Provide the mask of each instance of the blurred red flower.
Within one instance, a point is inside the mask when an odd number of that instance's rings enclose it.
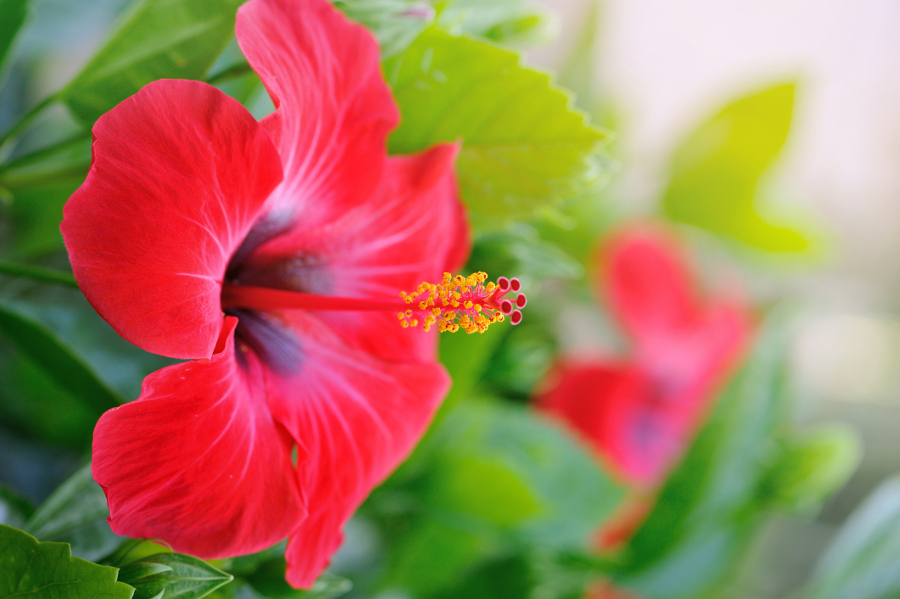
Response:
[[[376,306],[425,280],[434,280],[463,263],[471,245],[453,171],[457,147],[443,144],[415,156],[387,157],[386,136],[398,121],[398,110],[381,73],[377,43],[369,32],[346,19],[325,0],[251,0],[238,10],[236,32],[241,48],[269,91],[277,110],[259,123],[237,102],[204,82],[165,80],[152,83],[99,119],[94,127],[93,162],[86,181],[67,203],[62,231],[76,277],[91,305],[126,339],[148,351],[189,360],[148,375],[138,400],[106,413],[95,428],[92,475],[107,493],[112,530],[130,537],[163,539],[177,550],[212,559],[257,551],[288,537],[288,580],[295,586],[311,586],[341,542],[341,527],[364,498],[408,453],[423,432],[450,383],[436,357],[435,334],[402,330],[395,311],[324,311],[335,296]]]
[[[611,312],[633,343],[632,356],[618,360],[571,358],[561,359],[551,372],[535,402],[538,409],[559,420],[584,440],[604,463],[641,494],[654,490],[681,456],[710,409],[719,391],[741,358],[751,334],[750,311],[741,302],[725,298],[703,299],[695,292],[693,278],[676,243],[659,230],[644,226],[627,230],[614,237],[602,250],[603,273],[599,293],[606,298]],[[631,531],[642,521],[648,506],[633,505],[622,511]],[[631,535],[615,526],[607,531],[608,544]]]

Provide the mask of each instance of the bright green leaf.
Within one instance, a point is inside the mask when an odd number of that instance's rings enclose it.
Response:
[[[5,60],[19,31],[24,23],[27,15],[29,0],[0,0],[0,86],[4,81],[4,76],[5,71],[4,66]]]
[[[148,83],[162,78],[202,79],[234,33],[235,14],[241,0],[142,0],[121,24],[80,74],[61,92],[60,97],[85,126],[91,126],[97,118]]]
[[[26,524],[25,530],[42,540],[55,541],[65,541],[71,545],[73,553],[87,559],[95,560],[105,556],[115,549],[122,539],[111,531],[106,520],[109,514],[105,495],[101,487],[94,482],[91,476],[90,463],[80,469],[55,490],[36,511]]]
[[[661,492],[655,507],[626,549],[627,559],[618,578],[619,584],[632,588],[645,599],[694,599],[721,582],[740,557],[762,513],[758,498],[759,485],[778,456],[774,436],[786,419],[784,396],[784,326],[780,318],[774,318],[762,332],[752,356],[721,397],[709,421],[700,432],[685,458],[672,475]]]
[[[13,343],[17,349],[45,370],[46,375],[96,411],[98,415],[104,411],[122,404],[125,400],[100,379],[89,365],[84,362],[52,333],[39,323],[18,313],[0,304],[0,336]]]
[[[758,180],[776,160],[788,136],[794,103],[795,84],[783,84],[749,95],[731,104],[687,137],[675,152],[671,168],[671,179],[663,201],[665,213],[672,219],[731,237],[752,246],[774,252],[798,252],[808,248],[810,241],[801,233],[781,224],[773,223],[759,214]]]
[[[600,151],[604,134],[587,123],[583,114],[572,109],[570,98],[561,90],[553,86],[548,75],[520,66],[518,55],[487,43],[448,35],[432,28],[423,33],[406,52],[385,62],[384,69],[401,109],[401,125],[390,137],[389,146],[392,153],[408,153],[418,151],[438,142],[463,141],[458,163],[458,174],[462,192],[476,226],[484,227],[535,214],[537,210],[572,196],[595,182],[606,168]]]
[[[797,511],[805,511],[822,504],[828,497],[843,486],[855,470],[861,458],[861,442],[856,434],[848,427],[836,425],[821,425],[809,431],[793,436],[786,441],[783,454],[780,460],[769,472],[760,489],[761,500],[784,506]]]
[[[807,588],[800,596],[804,599],[896,599],[900,594],[900,477],[895,476],[882,483],[870,497],[852,514],[832,541],[824,556],[819,563]]]
[[[233,577],[201,559],[188,555],[173,553],[158,553],[130,563],[122,567],[119,574],[119,579],[135,588],[134,599],[150,599],[157,597],[168,599],[199,599],[231,581]]]
[[[130,599],[134,591],[129,585],[117,581],[117,569],[92,563],[70,555],[69,547],[64,543],[39,543],[34,537],[6,525],[0,525],[0,599],[32,597],[36,599],[96,599],[101,596],[105,599]]]

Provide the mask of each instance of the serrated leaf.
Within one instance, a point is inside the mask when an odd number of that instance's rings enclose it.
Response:
[[[27,16],[29,0],[0,0],[0,85],[1,87],[5,79],[5,60]]]
[[[617,584],[630,588],[646,599],[693,599],[719,584],[740,557],[765,506],[758,503],[758,488],[772,464],[778,457],[774,434],[786,419],[784,388],[784,325],[777,317],[769,323],[758,340],[753,355],[720,398],[709,420],[700,432],[684,459],[671,476],[658,497],[655,507],[624,551],[627,560],[616,577]]]
[[[232,581],[233,577],[201,559],[188,555],[173,553],[158,553],[132,562],[120,569],[120,580],[135,587],[134,599],[150,599],[154,597],[165,599],[199,599]]]
[[[117,581],[117,569],[92,563],[76,557],[71,557],[68,545],[64,543],[40,543],[29,534],[5,525],[0,525],[0,599],[30,597],[45,599],[95,599],[100,596],[109,599],[131,599],[134,590],[126,584]]]
[[[99,415],[106,410],[124,404],[124,399],[97,376],[92,367],[83,361],[65,344],[41,324],[30,318],[24,316],[13,309],[0,304],[0,336],[11,342],[16,348],[44,370],[46,375],[51,378],[61,387],[82,401]]]
[[[596,181],[606,168],[600,151],[604,134],[587,123],[583,114],[572,109],[570,98],[561,90],[553,86],[548,75],[520,66],[518,55],[487,43],[449,35],[432,28],[424,32],[406,52],[385,62],[384,71],[393,89],[402,114],[401,126],[389,137],[389,149],[394,153],[416,152],[436,143],[463,140],[458,162],[458,174],[462,193],[476,227],[494,226],[509,220],[534,215],[537,210],[574,195]]]
[[[816,568],[809,585],[798,597],[805,599],[894,599],[900,595],[900,477],[894,476],[884,482],[857,508],[834,538]]]
[[[79,75],[61,92],[60,97],[83,124],[89,127],[104,113],[151,81],[166,78],[201,79],[234,34],[235,14],[241,2],[237,0],[143,0],[120,25]]]
[[[87,559],[96,560],[110,553],[121,542],[121,538],[112,532],[106,520],[109,515],[105,494],[100,486],[92,480],[89,464],[80,469],[55,490],[37,510],[26,524],[25,530],[42,540],[53,541],[64,541],[71,544],[73,554]]]
[[[754,247],[775,252],[798,252],[808,248],[810,242],[803,234],[787,226],[771,222],[759,214],[758,182],[760,178],[776,160],[787,138],[791,125],[795,88],[794,83],[771,87],[742,98],[729,105],[688,136],[675,151],[671,167],[671,178],[663,202],[664,212],[673,220],[706,229],[738,240]]]

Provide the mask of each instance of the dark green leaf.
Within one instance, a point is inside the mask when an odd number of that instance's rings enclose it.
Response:
[[[39,323],[18,313],[0,304],[0,335],[14,344],[17,349],[45,370],[46,375],[50,377],[58,384],[96,411],[98,415],[106,410],[124,403],[124,399],[99,378],[90,366],[83,361],[54,335]]]
[[[777,158],[786,140],[791,124],[795,87],[791,83],[769,88],[741,99],[728,106],[690,135],[675,152],[671,168],[671,179],[664,200],[665,213],[672,219],[716,232],[765,250],[779,252],[795,252],[805,250],[810,242],[800,233],[788,227],[771,223],[760,215],[758,208],[758,183],[761,176]]]
[[[384,69],[401,109],[402,122],[388,142],[393,153],[408,153],[418,151],[438,142],[462,141],[458,170],[462,193],[477,228],[535,214],[539,210],[575,194],[595,182],[606,169],[600,150],[604,134],[587,123],[583,114],[571,109],[570,97],[552,85],[548,75],[519,66],[519,56],[486,43],[448,35],[432,28],[428,30],[404,53],[385,62]]]
[[[61,92],[60,97],[84,125],[89,127],[101,115],[148,83],[163,78],[202,79],[234,33],[235,14],[240,0],[143,0],[121,24],[81,73]]]
[[[130,563],[120,569],[119,579],[135,588],[134,599],[150,599],[157,597],[164,599],[199,599],[231,581],[233,577],[198,558],[188,555],[173,553],[158,553]]]
[[[882,483],[876,490],[850,517],[832,541],[830,546],[816,568],[809,586],[800,596],[804,599],[896,599],[900,594],[900,477],[895,476]]]
[[[110,567],[98,565],[70,555],[69,547],[64,543],[39,543],[34,537],[6,525],[0,525],[0,599],[30,597],[45,599],[96,599],[101,596],[107,599],[130,599],[134,591],[129,585],[117,581],[117,569]]]
[[[11,48],[16,36],[26,19],[29,0],[0,0],[0,87],[3,83],[5,70],[4,68],[5,59]]]
[[[474,599],[522,599],[528,597],[536,581],[529,563],[522,555],[517,555],[491,561],[480,567],[474,572],[461,580],[450,581],[452,584],[434,595],[435,599],[453,599],[457,598]]]
[[[55,541],[64,541],[72,545],[72,553],[87,559],[96,560],[110,553],[121,542],[121,538],[112,532],[106,520],[109,514],[105,495],[101,487],[94,482],[91,476],[90,463],[75,473],[48,497],[26,524],[25,530],[42,540]]]
[[[626,550],[626,559],[618,581],[647,599],[694,599],[719,583],[741,555],[760,517],[762,506],[758,502],[758,489],[772,464],[780,456],[773,436],[786,419],[784,400],[784,325],[776,318],[763,332],[752,357],[720,399],[709,421],[699,434],[687,455],[662,490],[655,507]]]
[[[312,588],[307,590],[293,589],[285,580],[285,574],[286,564],[283,558],[276,558],[263,563],[247,580],[258,593],[266,597],[274,599],[332,599],[347,593],[352,587],[352,583],[347,579],[327,573],[320,576]]]
[[[22,528],[27,520],[34,512],[34,508],[29,500],[12,489],[4,485],[0,485],[0,524],[5,524],[17,528]]]

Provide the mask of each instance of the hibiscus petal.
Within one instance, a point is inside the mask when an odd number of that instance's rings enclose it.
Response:
[[[628,332],[635,338],[638,344],[663,336],[670,336],[672,332],[691,325],[698,316],[699,308],[698,301],[692,288],[692,279],[676,245],[660,232],[649,228],[631,230],[615,238],[602,250],[606,267],[606,276],[599,281],[602,287],[601,294],[607,297],[612,310]]]
[[[264,372],[251,353],[246,354],[246,368],[239,367],[235,358],[234,331],[237,319],[227,317],[217,351],[211,359],[177,364],[153,373],[144,380],[141,398],[105,413],[98,422],[94,435],[92,472],[95,480],[105,489],[110,509],[109,523],[116,533],[136,538],[160,538],[175,550],[211,559],[255,552],[276,543],[293,531],[306,514],[291,456],[294,441],[272,418],[264,399]]]
[[[86,180],[66,204],[61,228],[76,278],[89,301],[122,337],[146,350],[176,358],[210,357],[219,337],[222,320],[220,299],[221,283],[229,259],[258,216],[267,196],[282,179],[280,159],[268,134],[239,103],[209,85],[193,81],[167,80],[153,82],[100,118],[94,126],[93,163]]]
[[[267,208],[271,220],[286,223],[301,218],[308,225],[325,221],[352,205],[369,198],[381,177],[386,158],[386,136],[399,120],[398,111],[381,73],[377,40],[365,28],[348,20],[326,0],[251,0],[240,8],[237,15],[236,32],[240,47],[270,93],[278,110],[263,121],[280,149],[285,175],[284,182],[273,195]],[[269,222],[262,225],[270,229],[278,226]]]
[[[244,275],[235,277],[240,283],[345,297],[399,299],[400,291],[411,291],[424,281],[438,282],[445,271],[453,271],[468,254],[471,243],[453,169],[458,147],[444,143],[418,155],[390,158],[383,184],[370,201],[348,210],[324,227],[311,228],[300,222],[288,232],[259,247],[245,262]],[[384,359],[396,361],[429,361],[435,358],[435,335],[401,328],[395,312],[323,312],[316,315],[332,327],[348,345]]]
[[[291,536],[287,548],[288,582],[299,587],[310,587],[327,564],[329,559],[341,542],[341,528],[371,490],[387,476],[408,454],[425,431],[449,385],[449,379],[441,365],[435,363],[410,365],[384,362],[348,348],[322,323],[301,311],[283,314],[285,321],[303,341],[304,366],[295,376],[271,377],[268,397],[273,414],[308,451],[308,458],[299,465],[300,479],[310,510],[309,516]]]

